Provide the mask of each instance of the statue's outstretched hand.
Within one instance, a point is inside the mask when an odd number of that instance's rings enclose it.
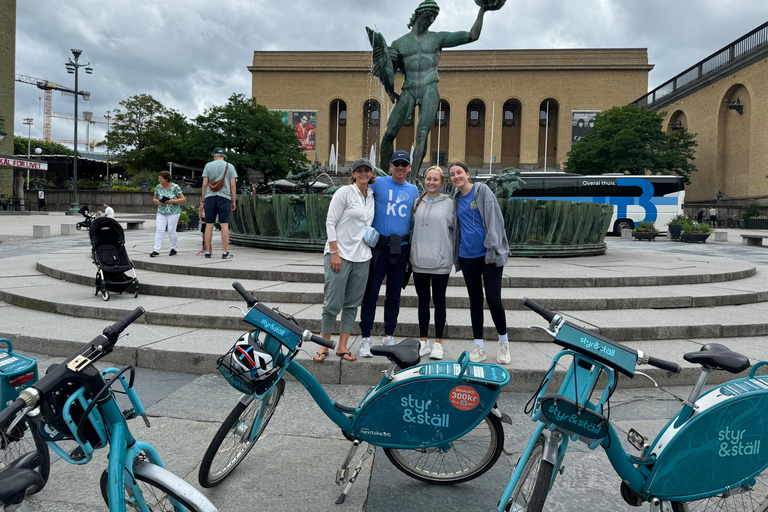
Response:
[[[506,0],[475,0],[475,3],[482,8],[487,11],[493,11],[498,10],[502,8],[506,2]]]

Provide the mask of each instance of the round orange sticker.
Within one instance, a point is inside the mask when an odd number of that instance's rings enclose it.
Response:
[[[467,411],[474,409],[479,403],[479,395],[474,389],[468,386],[457,386],[451,390],[449,400],[453,406],[460,410]]]

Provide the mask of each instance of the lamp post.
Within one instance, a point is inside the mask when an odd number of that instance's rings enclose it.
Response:
[[[109,171],[110,161],[110,152],[109,148],[110,142],[109,137],[110,125],[111,115],[111,111],[107,111],[105,116],[108,122],[107,137],[106,136],[107,142],[107,182],[111,181],[111,176]]]
[[[79,92],[78,85],[78,72],[80,67],[85,67],[86,74],[92,74],[93,70],[90,66],[90,63],[84,64],[79,64],[79,58],[82,53],[81,49],[70,49],[74,57],[74,61],[70,58],[66,64],[67,73],[75,75],[74,124],[74,151],[73,174],[73,201],[68,214],[75,214],[79,209],[79,205],[77,193],[77,170],[78,148],[78,137],[77,133],[78,125],[78,96]]]
[[[32,158],[31,157],[31,127],[33,123],[33,118],[26,118],[23,120],[23,124],[28,126],[28,159]],[[30,171],[28,166],[27,168],[27,190],[29,190],[30,184]]]

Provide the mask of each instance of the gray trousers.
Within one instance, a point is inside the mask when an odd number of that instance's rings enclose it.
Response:
[[[331,254],[325,254],[324,261],[324,269],[325,277],[322,322],[322,333],[327,334],[333,332],[338,314],[341,312],[341,332],[350,334],[357,315],[357,311],[365,291],[370,265],[370,261],[360,262],[352,262],[342,258],[340,272],[336,274],[331,268]]]

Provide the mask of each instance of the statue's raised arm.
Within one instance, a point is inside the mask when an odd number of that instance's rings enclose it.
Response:
[[[388,46],[382,34],[366,27],[370,43],[372,47],[373,69],[373,75],[379,78],[391,100],[394,104],[399,99],[399,95],[394,90],[395,83],[394,78],[394,74],[397,68],[397,56],[396,51]]]

